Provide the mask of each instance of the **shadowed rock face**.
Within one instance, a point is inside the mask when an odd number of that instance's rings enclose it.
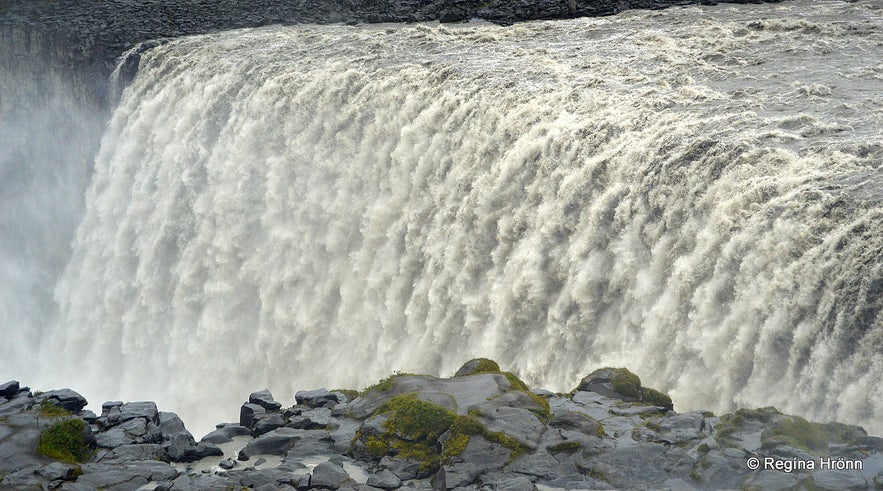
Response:
[[[769,407],[716,417],[708,412],[677,413],[670,409],[624,398],[605,384],[617,374],[626,374],[634,390],[641,389],[639,377],[624,368],[605,368],[592,373],[571,393],[530,392],[548,402],[547,412],[538,411],[537,403],[512,373],[486,371],[448,378],[398,374],[362,392],[299,391],[296,405],[285,408],[267,390],[253,393],[244,407],[260,401],[265,412],[241,425],[224,424],[197,443],[174,413],[158,412],[153,402],[105,402],[102,415],[46,413],[45,398],[9,382],[0,389],[0,467],[0,488],[36,486],[66,489],[129,489],[150,484],[162,489],[191,489],[255,487],[286,489],[396,490],[403,489],[525,490],[548,489],[715,489],[747,486],[751,489],[873,489],[883,484],[883,439],[868,436],[859,426],[812,423]],[[79,463],[57,462],[31,451],[49,426],[73,418],[89,423],[93,438],[82,436],[93,452]],[[750,459],[815,462],[815,468],[795,468],[793,472],[748,469],[746,461]],[[819,463],[828,456],[863,465],[862,469],[822,469]],[[277,419],[279,426],[265,433],[261,428],[264,419]],[[82,399],[68,388],[53,393]]]
[[[77,93],[103,105],[107,98],[109,79],[117,58],[127,50],[144,41],[247,27],[256,27],[273,24],[326,23],[462,21],[477,18],[504,24],[528,20],[610,15],[633,8],[656,9],[685,4],[714,4],[709,0],[491,0],[379,0],[363,1],[299,0],[295,1],[261,0],[242,2],[226,0],[134,0],[81,2],[74,0],[44,1],[14,0],[0,5],[0,50],[27,50],[29,46],[40,45],[40,51],[27,53],[28,58],[43,57],[47,64],[74,76]],[[741,0],[732,3],[746,3]]]

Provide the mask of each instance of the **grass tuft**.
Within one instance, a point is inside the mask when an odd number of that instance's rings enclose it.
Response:
[[[41,434],[37,452],[47,457],[70,463],[79,462],[84,462],[92,456],[92,450],[86,441],[85,436],[88,426],[82,419],[68,418],[56,422],[46,428]]]

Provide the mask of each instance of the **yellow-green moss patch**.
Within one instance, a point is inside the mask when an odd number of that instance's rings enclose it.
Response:
[[[624,396],[639,399],[641,394],[641,383],[639,377],[625,368],[607,368],[614,373],[610,380],[611,386],[615,392]]]
[[[85,438],[88,425],[82,420],[74,418],[66,418],[49,425],[41,434],[37,452],[47,457],[71,463],[76,462],[84,462],[92,456],[92,451]]]
[[[63,407],[52,401],[48,399],[43,399],[39,404],[40,412],[43,416],[52,417],[70,416],[74,413],[72,413]]]
[[[828,448],[828,437],[822,425],[810,422],[798,416],[787,416],[775,422],[762,432],[762,448],[771,448],[782,445],[786,445],[812,452],[825,452]]]

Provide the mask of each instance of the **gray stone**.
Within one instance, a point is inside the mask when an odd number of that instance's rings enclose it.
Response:
[[[121,462],[151,460],[155,461],[170,462],[170,457],[160,444],[129,444],[116,447],[102,454],[96,458],[96,462],[105,462],[114,461]]]
[[[583,413],[566,410],[555,414],[549,424],[550,427],[559,429],[575,431],[587,435],[600,436],[603,431],[601,424],[595,419]]]
[[[296,459],[319,455],[329,455],[338,453],[334,447],[334,442],[329,432],[322,430],[297,430],[300,437],[295,444],[286,454],[286,458],[291,458]]]
[[[799,484],[801,480],[806,479],[805,475],[772,470],[763,470],[752,476],[744,482],[744,488],[751,489],[757,489],[767,491],[785,491],[799,489]]]
[[[855,491],[868,489],[872,486],[868,481],[863,478],[860,471],[819,470],[812,473],[813,482],[816,489],[827,491]]]
[[[55,462],[39,468],[35,472],[42,477],[50,481],[54,481],[58,480],[65,481],[75,477],[75,471],[77,467],[76,465],[59,462]]]
[[[13,380],[0,384],[0,396],[10,399],[16,395],[19,391],[20,385],[18,381]]]
[[[39,442],[41,425],[35,413],[17,413],[6,416],[0,420],[0,475],[30,466],[39,466],[46,462],[35,455],[34,449],[36,449]]]
[[[398,477],[403,480],[409,480],[417,478],[419,473],[419,462],[413,459],[404,459],[395,457],[385,456],[378,463],[379,467],[387,469],[394,473]]]
[[[90,424],[93,424],[97,422],[98,417],[93,411],[89,410],[82,410],[76,415],[85,421]]]
[[[193,439],[193,435],[186,429],[184,423],[176,413],[170,412],[158,412],[158,424],[157,426],[161,436],[162,441],[169,441],[180,436],[184,436]]]
[[[281,403],[276,401],[269,390],[263,390],[250,394],[249,399],[249,403],[258,405],[269,411],[276,411],[281,409],[282,405]]]
[[[143,443],[147,434],[147,421],[141,417],[137,419],[131,419],[120,423],[106,431],[100,432],[95,435],[95,441],[98,446],[108,448],[114,448],[122,445],[126,445],[138,443]]]
[[[258,416],[255,422],[254,421],[252,434],[256,437],[278,428],[285,426],[285,421],[280,413],[272,413]]]
[[[293,416],[286,426],[297,429],[324,429],[328,427],[334,419],[331,414],[331,410],[323,407],[301,412],[300,416]]]
[[[536,491],[537,489],[533,482],[524,476],[515,474],[505,473],[490,473],[480,477],[479,481],[482,489],[488,489],[496,491]]]
[[[133,461],[124,465],[103,463],[91,463],[80,465],[84,474],[77,478],[76,483],[86,489],[103,489],[109,491],[123,491],[136,489],[153,481],[171,481],[178,477],[178,471],[166,463],[154,461]]]
[[[310,482],[311,487],[315,487],[329,489],[338,489],[345,482],[351,478],[341,465],[330,462],[322,462],[314,468]]]
[[[369,476],[366,483],[367,485],[386,490],[391,490],[399,488],[402,484],[402,480],[397,477],[394,473],[387,469],[380,469],[379,471]]]
[[[203,442],[219,444],[232,441],[233,437],[251,435],[251,430],[247,427],[234,424],[221,427],[205,435],[201,440]]]
[[[518,407],[500,406],[496,401],[492,400],[475,408],[477,412],[476,417],[490,432],[501,432],[514,439],[531,449],[537,448],[541,436],[545,429],[545,425],[541,422],[533,412]]]
[[[240,412],[240,418],[239,425],[245,427],[252,428],[258,416],[266,413],[266,409],[258,404],[247,403],[242,405]]]
[[[302,433],[298,430],[282,427],[267,433],[256,438],[245,446],[239,453],[239,460],[247,460],[256,455],[283,455],[295,445],[302,437]]]
[[[65,389],[56,390],[45,392],[37,399],[38,401],[47,400],[54,402],[65,409],[73,413],[76,413],[82,410],[87,404],[87,400],[80,394],[70,389],[65,388]]]
[[[209,456],[222,456],[223,452],[220,448],[211,443],[202,443],[196,444],[190,436],[180,435],[163,445],[163,447],[173,462],[193,462]]]
[[[331,392],[323,388],[321,389],[302,391],[298,391],[295,395],[296,402],[300,405],[305,405],[316,408],[319,407],[331,408],[342,402],[346,402],[346,398],[343,394],[335,392]]]
[[[150,422],[159,423],[158,412],[155,402],[151,401],[138,401],[136,402],[130,402],[119,406],[120,412],[118,423],[121,423],[132,419],[143,418]]]

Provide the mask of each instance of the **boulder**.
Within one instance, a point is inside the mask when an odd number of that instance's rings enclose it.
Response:
[[[192,440],[193,438],[192,434],[186,429],[184,423],[177,414],[170,412],[159,412],[158,417],[158,423],[157,427],[161,436],[162,441],[169,441],[177,437],[182,436],[188,437]]]
[[[388,490],[398,489],[402,484],[402,480],[397,477],[394,473],[387,469],[381,469],[368,477],[366,484],[373,487]]]
[[[38,402],[44,400],[51,401],[72,413],[76,413],[82,410],[87,404],[87,400],[80,394],[70,389],[65,388],[65,389],[56,390],[45,392],[37,398]]]
[[[95,436],[95,441],[98,446],[106,448],[111,448],[138,443],[144,443],[147,435],[147,421],[143,418],[138,418],[125,421],[118,424],[105,431],[98,432]]]
[[[239,460],[247,460],[252,457],[258,455],[283,455],[297,443],[302,437],[302,433],[298,430],[282,427],[267,433],[256,438],[245,446],[239,453]]]
[[[202,443],[196,444],[190,436],[180,435],[170,441],[165,443],[163,447],[173,462],[193,462],[209,456],[222,456],[223,452],[220,448],[211,443]]]
[[[304,405],[316,408],[318,407],[329,408],[333,407],[342,402],[347,402],[346,396],[338,392],[331,392],[326,389],[320,389],[305,391],[298,391],[295,395],[296,402],[300,405]]]
[[[20,386],[19,382],[13,380],[0,384],[0,396],[10,399],[14,397],[18,393]]]
[[[240,412],[240,417],[239,424],[245,427],[252,428],[258,416],[266,413],[266,409],[258,404],[247,403],[242,405]]]
[[[314,468],[310,481],[310,487],[338,490],[344,482],[351,479],[340,464],[329,461],[321,463]]]
[[[226,443],[232,441],[233,437],[251,435],[251,429],[240,425],[233,424],[229,425],[223,426],[205,435],[201,440],[203,442],[218,444]]]
[[[276,411],[281,409],[282,405],[280,402],[275,401],[270,391],[268,390],[263,390],[250,394],[249,399],[249,403],[258,405],[269,411]]]
[[[285,421],[280,413],[269,413],[257,417],[253,425],[252,435],[256,437],[278,428],[285,426]]]
[[[483,373],[500,373],[500,368],[498,364],[492,360],[485,358],[476,358],[467,362],[456,372],[454,376],[457,377],[472,375]]]
[[[151,401],[137,401],[119,405],[120,412],[118,422],[119,423],[138,418],[143,418],[150,422],[159,423],[159,414],[155,402]]]

